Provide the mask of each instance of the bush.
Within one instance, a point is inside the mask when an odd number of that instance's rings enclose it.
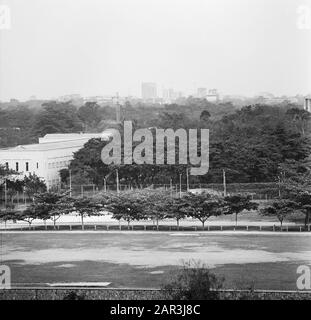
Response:
[[[63,300],[85,300],[85,296],[83,295],[79,295],[74,291],[69,292],[67,295],[64,296]]]
[[[224,280],[223,278],[218,278],[215,274],[211,273],[208,267],[204,263],[193,261],[185,262],[184,261],[182,269],[178,272],[175,272],[171,279],[163,287],[164,293],[167,299],[178,300],[219,300],[220,298],[218,290],[222,288]]]

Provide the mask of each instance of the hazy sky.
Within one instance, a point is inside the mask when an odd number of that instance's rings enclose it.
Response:
[[[140,95],[141,81],[156,82],[159,87],[173,87],[186,93],[192,93],[196,87],[216,88],[225,93],[250,95],[265,91],[269,91],[278,95],[283,94],[311,93],[311,30],[300,30],[297,26],[297,8],[301,5],[311,5],[311,0],[106,0],[0,0],[0,4],[10,5],[12,24],[11,30],[0,30],[0,100],[6,100],[12,98],[25,99],[35,94],[38,98],[49,98],[67,94],[78,93],[85,95],[113,94],[118,91],[123,95]]]

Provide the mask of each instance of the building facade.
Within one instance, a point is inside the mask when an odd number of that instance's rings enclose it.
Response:
[[[308,98],[305,98],[304,103],[304,109],[309,112],[311,112],[311,99],[310,97],[306,97]]]
[[[59,171],[68,168],[70,162],[73,158],[74,153],[81,149],[87,141],[93,138],[99,138],[110,139],[110,132],[105,135],[96,133],[94,134],[49,134],[42,138],[40,138],[38,144],[20,145],[16,147],[0,149],[0,164],[4,165],[9,169],[16,171],[21,179],[26,175],[32,174],[36,175],[44,180],[48,188],[59,185],[60,181]]]
[[[145,100],[155,100],[157,97],[157,86],[155,83],[145,82],[143,83],[142,84],[142,99]]]

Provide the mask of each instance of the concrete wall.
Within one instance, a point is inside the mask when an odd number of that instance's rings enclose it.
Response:
[[[71,293],[73,292],[77,295],[87,300],[169,300],[164,291],[153,289],[106,289],[80,289],[74,288],[60,289],[42,288],[40,289],[22,289],[0,290],[0,300],[62,300]],[[259,292],[232,290],[226,291],[219,291],[219,300],[311,300],[311,292],[303,292],[269,291],[261,291]]]

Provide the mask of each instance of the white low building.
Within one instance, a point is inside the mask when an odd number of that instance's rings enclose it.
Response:
[[[53,134],[47,134],[43,137],[39,139],[39,143],[47,143],[65,141],[79,140],[81,139],[85,140],[89,140],[93,138],[100,138],[104,135],[101,133],[55,133]]]
[[[67,168],[73,158],[73,154],[83,147],[86,142],[92,138],[105,138],[109,139],[109,134],[105,136],[96,133],[94,134],[49,134],[39,140],[38,144],[21,145],[14,147],[0,149],[0,164],[4,165],[8,168],[18,172],[21,178],[31,173],[36,175],[44,180],[48,188],[58,185],[60,181],[59,170]]]

